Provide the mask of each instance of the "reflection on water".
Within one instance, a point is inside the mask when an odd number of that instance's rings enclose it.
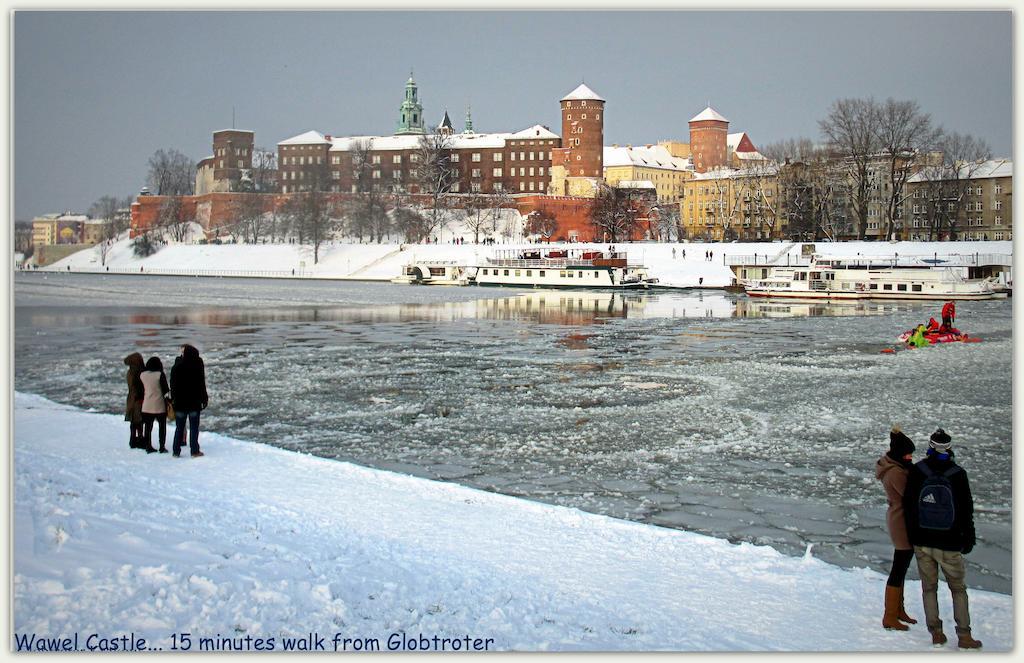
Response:
[[[984,342],[881,355],[898,333],[936,314],[933,304],[893,302],[795,303],[754,300],[720,291],[576,292],[567,290],[494,293],[476,288],[440,288],[351,283],[301,283],[143,278],[123,280],[69,276],[45,281],[15,278],[15,387],[66,403],[112,413],[123,411],[123,357],[135,348],[169,362],[184,341],[198,345],[206,359],[211,400],[203,426],[235,437],[641,521],[775,546],[796,555],[813,542],[816,557],[886,570],[891,547],[884,526],[884,499],[871,467],[887,444],[887,430],[898,421],[918,443],[940,424],[966,440],[958,452],[972,473],[981,540],[971,560],[973,584],[1010,591],[1012,305],[1007,300],[958,304],[958,324]],[[956,375],[956,393],[928,388],[934,375]],[[128,294],[144,286],[147,300],[137,304]]]
[[[882,315],[921,308],[914,304],[857,302],[845,303],[781,303],[716,292],[652,293],[554,290],[530,292],[513,296],[457,302],[411,303],[374,306],[322,306],[235,308],[151,308],[129,312],[111,307],[88,308],[62,307],[58,308],[25,306],[19,309],[19,322],[35,327],[59,328],[92,324],[107,325],[126,321],[134,325],[203,325],[217,327],[233,327],[250,324],[320,322],[363,323],[452,322],[458,320],[505,320],[560,325],[579,325],[598,324],[610,319],[703,318],[811,317]]]

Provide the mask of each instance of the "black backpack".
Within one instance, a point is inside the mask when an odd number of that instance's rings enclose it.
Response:
[[[949,479],[963,468],[954,465],[941,474],[936,474],[925,461],[920,461],[915,465],[925,476],[918,499],[918,526],[923,529],[947,531],[951,529],[955,520],[955,503],[952,485]]]

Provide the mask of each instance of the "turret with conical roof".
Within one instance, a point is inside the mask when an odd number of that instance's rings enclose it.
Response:
[[[729,121],[709,105],[704,110],[689,121],[690,143],[691,156],[695,171],[702,173],[726,165],[728,157],[727,145]]]
[[[400,116],[395,135],[425,134],[422,106],[418,99],[418,88],[411,72],[405,87],[405,97],[400,107]]]
[[[562,115],[562,149],[554,153],[552,165],[563,165],[565,178],[595,178],[599,179],[603,177],[603,117],[605,100],[584,84],[580,85],[560,100]],[[564,191],[554,193],[565,193],[572,188],[572,182],[568,182]]]
[[[447,112],[445,109],[444,115],[438,127],[437,132],[444,135],[451,135],[454,130],[451,121]]]

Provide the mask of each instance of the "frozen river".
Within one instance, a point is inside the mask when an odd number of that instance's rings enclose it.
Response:
[[[760,302],[716,291],[662,291],[646,294],[517,291],[368,284],[28,273],[15,277],[15,387],[66,403],[107,412],[124,412],[124,356],[135,349],[170,364],[183,341],[199,346],[206,362],[211,400],[202,428],[274,445],[660,525],[772,546],[799,555],[810,542],[815,556],[838,564],[887,570],[891,547],[884,529],[885,499],[873,463],[887,447],[890,424],[899,422],[923,452],[930,432],[940,425],[952,434],[958,459],[970,471],[980,543],[969,557],[969,585],[1011,592],[1011,302],[958,302],[958,326],[984,341],[882,355],[898,333],[938,313],[939,304],[794,305]]]

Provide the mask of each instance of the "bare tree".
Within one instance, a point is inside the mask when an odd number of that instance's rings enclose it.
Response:
[[[420,136],[418,149],[415,155],[415,177],[420,193],[427,195],[429,207],[425,217],[429,226],[428,233],[432,233],[447,221],[450,207],[448,197],[458,180],[458,172],[453,166],[451,158],[454,141],[450,134],[439,132],[435,126],[434,132]]]
[[[637,230],[639,218],[639,210],[632,199],[620,190],[604,184],[599,184],[590,212],[590,221],[595,231],[595,235],[603,241],[617,242],[629,240]]]
[[[127,201],[129,207],[131,199],[119,199],[113,196],[108,195],[100,198],[89,208],[89,216],[102,221],[100,241],[98,248],[101,259],[101,265],[106,265],[106,259],[118,236],[129,227],[130,218],[122,212]]]
[[[709,171],[710,177],[705,180],[709,186],[712,197],[710,202],[711,208],[716,225],[720,225],[722,229],[722,240],[728,240],[736,239],[738,234],[735,228],[737,217],[741,209],[740,191],[733,181],[734,170],[727,168],[720,168]]]
[[[367,139],[353,141],[349,151],[353,172],[353,179],[358,197],[350,202],[346,207],[346,216],[349,221],[349,232],[355,234],[361,243],[364,234],[368,235],[370,241],[382,242],[385,234],[390,231],[390,221],[387,214],[387,196],[380,181],[374,177],[372,141]]]
[[[657,234],[656,240],[665,241],[681,241],[686,234],[681,222],[682,218],[679,202],[667,202],[657,206],[655,217],[655,223],[652,228]]]
[[[276,191],[277,169],[277,155],[274,151],[261,147],[257,147],[253,149],[251,179],[254,191],[264,193]]]
[[[194,193],[196,170],[196,163],[183,154],[173,149],[166,150],[160,149],[155,152],[149,160],[149,170],[147,178],[147,182],[153,194],[160,195],[190,195]]]
[[[874,98],[862,99],[847,98],[835,101],[824,120],[819,121],[819,126],[836,158],[844,164],[850,183],[849,204],[856,222],[858,238],[864,239],[868,224],[872,181],[872,162],[878,158],[882,148],[879,139],[880,108]]]
[[[266,235],[270,230],[272,221],[264,210],[264,196],[256,193],[238,194],[232,205],[232,213],[235,221],[236,233],[241,235],[244,243],[258,244],[261,239],[266,239]]]
[[[417,243],[423,240],[428,234],[428,222],[421,214],[410,208],[404,207],[396,207],[392,214],[395,227],[403,236],[405,241],[409,243]]]
[[[916,159],[932,149],[942,134],[941,129],[934,127],[929,114],[922,112],[915,101],[899,101],[889,98],[879,106],[878,121],[876,126],[877,140],[887,164],[887,191],[884,222],[884,236],[888,238],[899,234],[906,195],[906,182],[913,171]]]
[[[172,196],[161,204],[156,221],[156,229],[162,234],[166,234],[175,242],[182,243],[187,239],[191,225],[192,219],[185,217],[184,209],[180,197]]]
[[[533,236],[538,236],[545,241],[549,240],[557,230],[558,226],[558,221],[556,216],[550,211],[544,208],[532,211],[527,217],[526,228],[526,234]]]
[[[964,207],[964,199],[972,183],[972,178],[991,156],[991,150],[985,141],[969,135],[952,132],[942,137],[936,146],[936,156],[922,167],[915,179],[921,181],[920,190],[929,240],[940,238],[944,231],[952,241],[956,239]]]

